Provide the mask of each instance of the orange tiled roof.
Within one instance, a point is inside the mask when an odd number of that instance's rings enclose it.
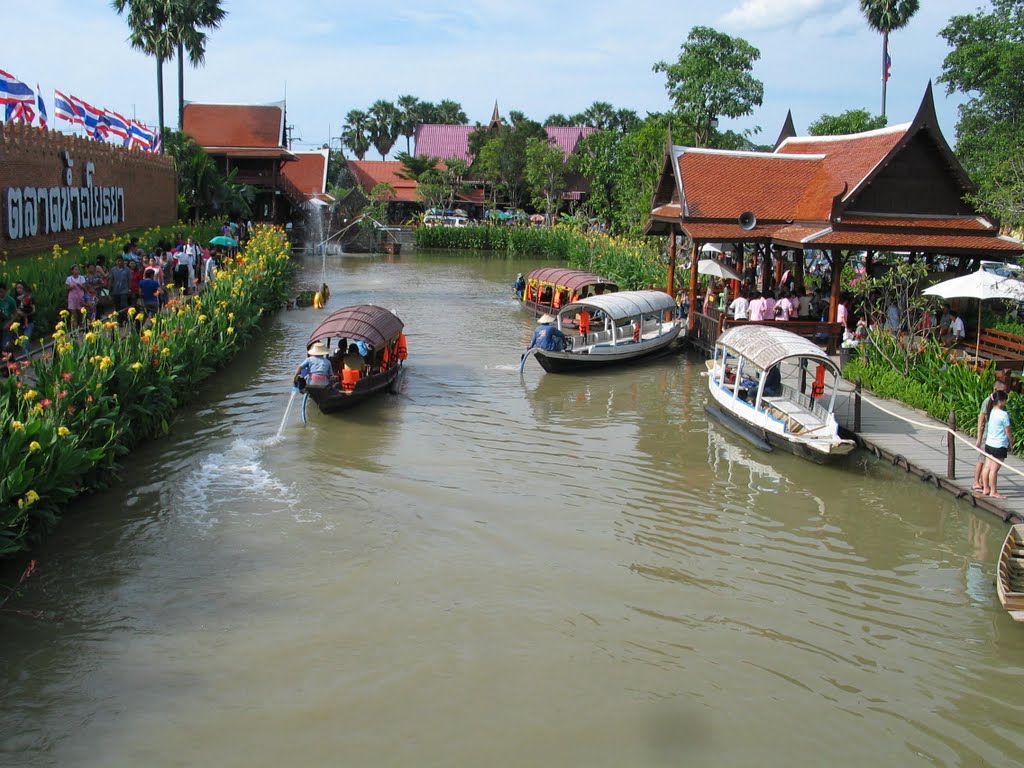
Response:
[[[891,216],[875,214],[863,214],[846,212],[842,218],[842,227],[886,227],[955,230],[965,230],[991,232],[994,228],[991,223],[981,217],[975,216],[949,217],[923,216]]]
[[[775,233],[775,240],[800,243],[809,248],[850,248],[862,250],[883,250],[898,247],[905,250],[940,253],[973,252],[987,252],[1005,255],[1024,253],[1024,244],[1010,238],[976,233],[954,233],[937,231],[933,234],[912,232],[904,230],[897,233],[863,229],[835,230],[827,229],[803,238],[790,238],[792,228]]]
[[[422,202],[417,193],[417,183],[413,180],[401,178],[398,174],[403,169],[402,163],[397,161],[367,161],[349,160],[348,165],[353,175],[367,196],[378,183],[387,183],[393,187],[396,194],[394,200],[404,202]]]
[[[285,164],[282,173],[299,191],[307,195],[316,195],[325,193],[326,187],[326,181],[328,157],[328,150],[319,150],[312,152],[294,153],[297,161]]]
[[[283,148],[284,102],[261,105],[206,104],[186,102],[184,106],[183,128],[201,147],[232,148]]]

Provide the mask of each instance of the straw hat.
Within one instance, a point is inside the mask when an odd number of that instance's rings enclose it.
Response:
[[[325,356],[330,354],[330,351],[326,345],[321,341],[317,341],[308,348],[308,356]]]
[[[555,322],[555,317],[550,314],[546,313],[539,317],[537,321],[538,324],[547,324]]]

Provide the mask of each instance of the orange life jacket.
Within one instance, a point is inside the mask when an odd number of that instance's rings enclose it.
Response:
[[[579,319],[578,329],[581,335],[587,335],[590,331],[590,316],[589,312],[580,312]]]
[[[811,389],[811,396],[816,399],[820,399],[824,393],[824,385],[826,369],[824,365],[820,364],[816,366],[815,380]]]
[[[342,390],[349,391],[353,390],[358,382],[361,378],[361,371],[346,369],[342,369],[342,381],[341,386]]]
[[[404,334],[400,334],[398,338],[397,347],[397,356],[399,360],[406,360],[408,355],[407,348],[406,338]]]

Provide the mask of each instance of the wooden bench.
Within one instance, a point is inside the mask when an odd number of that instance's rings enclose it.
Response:
[[[957,346],[963,353],[965,358],[973,358],[977,352],[979,363],[984,360],[984,364],[993,363],[997,371],[1024,371],[1024,337],[993,329],[982,329],[978,338],[974,340],[963,339]]]

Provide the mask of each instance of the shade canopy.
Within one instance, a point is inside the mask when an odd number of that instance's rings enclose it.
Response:
[[[720,335],[715,345],[752,363],[761,370],[765,370],[785,359],[798,357],[817,360],[835,371],[836,366],[828,355],[819,347],[809,340],[775,325],[764,325],[746,324],[731,328]]]
[[[219,235],[210,240],[210,244],[227,247],[237,247],[238,244],[236,239],[223,235]]]
[[[1002,276],[982,268],[973,273],[941,282],[923,291],[923,294],[949,299],[955,298],[998,299],[1017,301],[1024,301],[1024,282],[1013,278]]]
[[[527,276],[528,281],[537,281],[544,284],[550,284],[573,291],[589,286],[603,286],[606,291],[614,291],[618,288],[616,284],[599,275],[589,272],[556,267],[543,267],[531,271]]]
[[[344,339],[351,341],[362,341],[376,348],[384,346],[401,333],[404,327],[403,322],[388,310],[373,305],[363,304],[343,308],[334,312],[314,330],[307,342],[307,347],[315,342],[329,338]]]
[[[698,261],[698,273],[708,275],[724,279],[739,280],[743,280],[742,276],[736,270],[721,262],[714,259],[702,259]]]
[[[646,314],[658,313],[676,309],[676,304],[672,295],[656,290],[644,290],[640,291],[628,291],[589,297],[569,304],[562,308],[559,313],[562,317],[583,310],[600,310],[612,320],[622,320]]]

